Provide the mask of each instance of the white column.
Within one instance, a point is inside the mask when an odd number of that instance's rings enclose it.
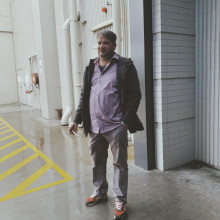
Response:
[[[73,85],[74,98],[75,104],[75,109],[76,109],[79,102],[81,89],[81,76],[82,72],[81,67],[81,60],[80,35],[79,23],[77,20],[77,9],[76,0],[70,0],[69,2],[70,22],[71,45],[72,65]]]

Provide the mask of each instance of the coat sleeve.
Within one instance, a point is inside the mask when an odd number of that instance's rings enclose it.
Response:
[[[129,126],[132,125],[133,118],[134,118],[136,114],[140,103],[141,97],[140,85],[136,68],[135,68],[134,64],[132,64],[129,69],[128,76],[128,80],[124,83],[128,84],[125,86],[128,86],[128,94],[125,95],[128,95],[128,99],[126,108],[122,118],[122,122]]]
[[[76,124],[81,124],[83,119],[82,116],[83,101],[84,99],[85,83],[86,74],[86,70],[85,69],[83,80],[83,85],[81,91],[79,103],[77,108],[75,112],[73,122],[78,123]]]

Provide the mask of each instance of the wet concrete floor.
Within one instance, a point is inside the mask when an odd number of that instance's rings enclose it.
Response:
[[[90,153],[87,146],[89,140],[83,137],[81,129],[80,136],[69,136],[67,127],[62,127],[59,120],[47,120],[41,117],[40,111],[23,105],[9,105],[5,106],[0,106],[0,116],[24,137],[55,163],[63,170],[75,179],[0,202],[0,220],[39,220],[94,220],[113,220],[114,204],[112,185],[113,169],[111,153],[109,153],[108,165],[109,199],[107,203],[88,208],[84,204],[87,197],[92,193],[93,189],[91,182],[92,176]],[[144,220],[148,219],[161,220],[220,220],[220,172],[210,168],[201,163],[195,162],[164,172],[157,170],[147,171],[135,166],[133,158],[133,146],[128,146],[129,158],[129,186],[127,210],[129,215],[127,219],[134,220]],[[12,188],[18,185],[34,172],[47,163],[41,159],[37,159],[18,170],[2,180],[0,178],[0,198],[9,192]],[[32,184],[29,188],[38,187],[63,178],[51,168]],[[28,149],[5,161],[0,164],[0,174],[19,162],[19,158],[24,160],[30,153]],[[0,158],[1,158],[22,146],[16,145],[0,151]],[[5,144],[4,141],[0,143],[0,148]],[[0,133],[5,130],[1,128]]]

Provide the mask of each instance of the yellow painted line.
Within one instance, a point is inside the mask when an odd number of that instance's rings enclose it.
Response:
[[[17,135],[19,139],[16,140],[4,145],[4,146],[0,147],[0,150],[12,145],[15,144],[15,141],[22,141],[26,144],[24,147],[30,148],[40,157],[47,163],[22,183],[11,191],[6,195],[0,198],[0,202],[13,198],[43,189],[63,183],[69,181],[73,180],[73,177],[72,177],[58,166],[27,140],[4,120],[4,119],[0,118],[0,120],[4,122],[10,129],[14,134],[4,138],[4,140],[9,137]],[[63,179],[47,184],[27,190],[24,190],[27,188],[35,181],[44,173],[50,168],[53,168],[59,175],[63,177]],[[12,168],[7,171],[3,172],[9,175],[16,171],[23,164],[17,164]],[[10,155],[6,155],[5,158],[9,156]],[[1,157],[0,161],[0,163],[2,159]],[[1,139],[0,139],[1,142],[3,140]],[[21,149],[20,147],[18,150]],[[14,153],[13,151],[11,154]]]
[[[29,146],[27,145],[24,146],[12,152],[1,158],[0,159],[0,163],[1,163],[7,160],[8,159],[9,159],[14,156],[23,151],[29,148]]]
[[[0,120],[4,121],[5,124],[23,141],[34,151],[43,159],[53,167],[63,178],[67,178],[69,180],[67,181],[72,180],[74,179],[68,174],[64,171],[57,165],[51,160],[46,156],[39,150],[27,140],[19,133],[5,121],[3,120],[5,119],[0,118]]]
[[[0,197],[0,202],[1,202],[14,198],[30,193],[43,189],[53,186],[69,181],[69,180],[62,179],[62,180],[57,181],[52,183],[46,184],[42,186],[41,186],[31,189],[24,191],[16,192],[15,190],[13,195],[10,191],[10,194],[8,194],[5,196],[1,198]]]
[[[11,131],[9,128],[8,130],[1,132],[0,135],[7,133]]]
[[[0,127],[0,130],[8,127],[6,126],[2,126],[4,127]]]
[[[11,137],[16,136],[16,134],[12,134],[12,135],[7,136],[3,138],[0,138],[0,142],[10,138]]]
[[[26,142],[30,144],[29,147],[30,145],[31,149],[37,153],[38,153],[39,156],[43,159],[49,164],[51,164],[51,165],[63,178],[68,179],[68,181],[72,180],[73,178],[68,174],[61,169],[61,168],[48,158],[40,151],[35,147],[28,142]]]
[[[21,192],[18,196],[27,194],[33,192],[46,188],[60,184],[71,180],[63,179],[61,180],[59,180],[55,182],[43,185],[44,186],[41,186],[31,189]],[[1,203],[1,199],[0,197],[0,201]]]
[[[38,170],[24,181],[16,187],[5,196],[1,198],[0,199],[0,203],[3,200],[7,200],[11,198],[18,197],[16,196],[24,195],[24,190],[33,183],[49,169],[51,168],[51,166],[50,164],[46,164]]]
[[[34,154],[22,161],[17,164],[1,174],[0,175],[0,181],[4,179],[8,176],[16,171],[27,164],[39,156],[35,153]]]
[[[15,140],[11,142],[9,142],[9,143],[4,145],[0,147],[0,150],[2,150],[15,144],[23,140],[20,138]]]

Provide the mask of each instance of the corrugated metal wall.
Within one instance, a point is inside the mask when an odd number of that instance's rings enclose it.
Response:
[[[220,0],[197,0],[196,3],[196,159],[200,160],[220,168],[220,104],[219,100],[220,96],[220,91],[219,87],[220,83],[219,68],[220,62],[219,57],[220,47],[219,49],[220,8]]]
[[[125,57],[130,57],[130,39],[129,18],[129,5],[128,0],[121,0],[121,21],[122,39],[122,48],[121,55]]]
[[[97,56],[97,40],[96,33],[92,32],[91,33],[92,26],[93,27],[108,20],[112,18],[111,6],[107,6],[106,5],[106,1],[104,0],[92,0],[94,1],[86,0],[82,0],[78,1],[78,10],[80,11],[81,19],[80,17],[80,22],[82,46],[82,69],[84,70],[85,66],[89,63],[89,59],[94,58]],[[105,6],[107,7],[107,13],[103,13],[102,11],[102,7],[106,7]],[[85,24],[81,23],[84,21],[88,22]]]

